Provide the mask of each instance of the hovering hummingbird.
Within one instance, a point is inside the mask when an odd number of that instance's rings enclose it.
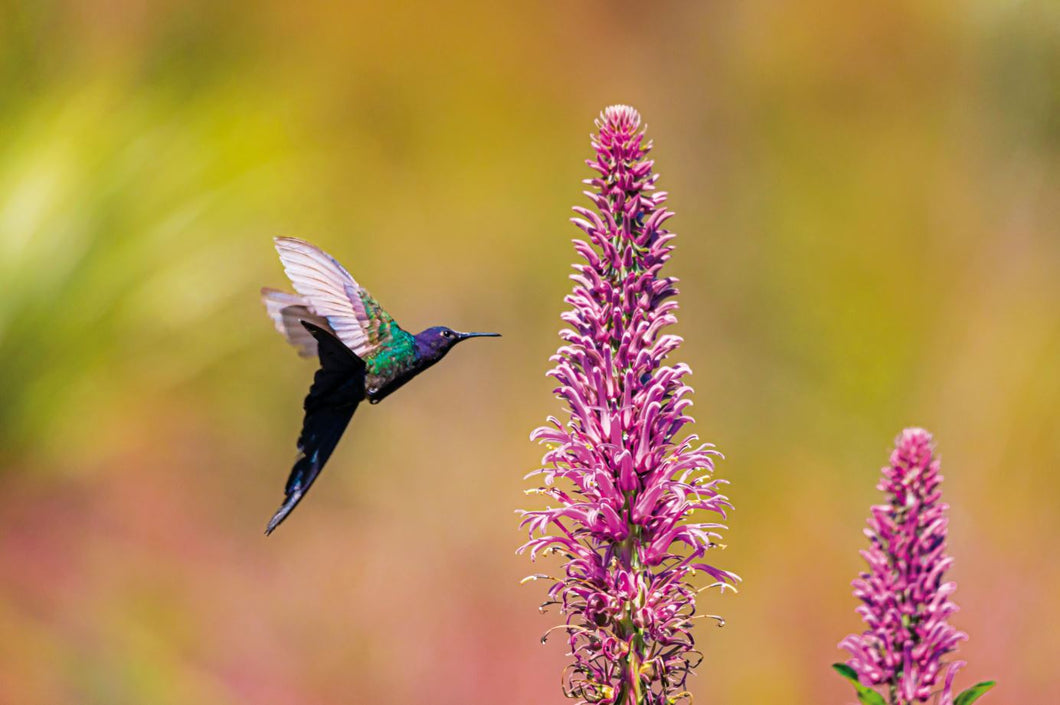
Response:
[[[285,487],[285,500],[269,522],[265,534],[271,533],[296,507],[323,468],[361,401],[376,404],[445,356],[455,344],[473,337],[499,337],[498,333],[461,333],[444,326],[434,326],[414,335],[406,332],[334,258],[307,242],[295,238],[281,237],[273,239],[281,261],[297,295],[265,287],[261,291],[263,302],[276,328],[304,357],[318,357],[320,365],[304,403],[304,419],[297,445],[299,452]]]

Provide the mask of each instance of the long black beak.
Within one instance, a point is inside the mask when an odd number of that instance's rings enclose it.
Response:
[[[485,332],[467,332],[463,333],[458,333],[459,340],[464,340],[469,338],[480,337],[501,337],[501,334],[497,333]]]

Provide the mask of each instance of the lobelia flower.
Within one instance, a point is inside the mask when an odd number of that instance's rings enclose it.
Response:
[[[713,577],[712,587],[731,588],[740,578],[705,562],[705,552],[718,546],[720,523],[688,520],[698,509],[724,517],[730,502],[717,491],[722,480],[712,479],[714,446],[697,444],[696,435],[676,438],[691,420],[687,364],[665,365],[663,360],[681,344],[681,338],[662,331],[675,320],[675,279],[660,273],[671,254],[673,234],[662,227],[671,214],[664,206],[666,194],[657,191],[639,114],[629,106],[609,106],[596,122],[599,133],[591,138],[597,156],[586,163],[599,174],[585,182],[593,190],[585,192],[597,209],[575,208],[574,222],[589,238],[573,244],[584,262],[575,265],[573,292],[564,300],[573,308],[561,316],[567,325],[550,374],[559,384],[554,393],[568,405],[565,422],[552,417],[530,437],[547,445],[541,468],[528,476],[540,476],[543,486],[530,491],[556,503],[545,510],[521,512],[531,539],[522,547],[531,557],[552,552],[566,558],[562,577],[529,576],[554,580],[542,609],[556,604],[566,623],[554,628],[566,631],[572,661],[564,676],[564,693],[582,703],[635,705],[675,703],[688,696],[685,679],[701,659],[692,635],[696,590],[689,582],[696,570]]]
[[[851,653],[848,662],[833,667],[855,683],[862,703],[901,705],[926,702],[937,694],[939,705],[967,705],[993,686],[993,682],[980,683],[953,699],[952,686],[955,672],[966,664],[962,660],[944,663],[942,659],[968,636],[948,623],[947,618],[959,609],[950,597],[956,588],[955,582],[944,582],[944,575],[954,560],[945,553],[948,505],[941,501],[939,461],[933,457],[932,436],[921,428],[903,430],[877,488],[889,496],[888,504],[872,506],[866,534],[871,546],[861,552],[869,567],[853,581],[854,595],[864,603],[856,609],[868,627],[863,633],[846,636],[838,646]],[[889,699],[885,701],[883,695],[867,686],[883,686]]]

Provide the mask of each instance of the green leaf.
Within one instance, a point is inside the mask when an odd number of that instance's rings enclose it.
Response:
[[[882,695],[875,691],[864,686],[859,686],[858,693],[859,702],[865,705],[887,705]]]
[[[859,683],[857,675],[853,668],[844,663],[834,663],[831,667],[835,670],[842,676],[855,683]]]
[[[954,701],[954,705],[970,705],[982,695],[995,685],[995,681],[984,681],[970,687],[958,695]]]
[[[853,683],[857,691],[858,699],[863,705],[886,705],[884,697],[874,690],[861,684],[855,671],[848,665],[841,663],[835,663],[832,666],[839,674]]]

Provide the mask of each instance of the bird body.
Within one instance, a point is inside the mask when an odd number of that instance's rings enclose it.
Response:
[[[376,404],[441,359],[455,344],[473,337],[497,337],[495,333],[462,333],[437,325],[414,335],[405,331],[333,257],[303,240],[285,237],[275,238],[276,248],[297,295],[264,287],[261,296],[274,326],[305,357],[318,357],[320,365],[304,404],[305,417],[298,443],[299,454],[287,482],[284,502],[269,522],[266,534],[273,532],[301,500],[326,463],[361,401]]]

